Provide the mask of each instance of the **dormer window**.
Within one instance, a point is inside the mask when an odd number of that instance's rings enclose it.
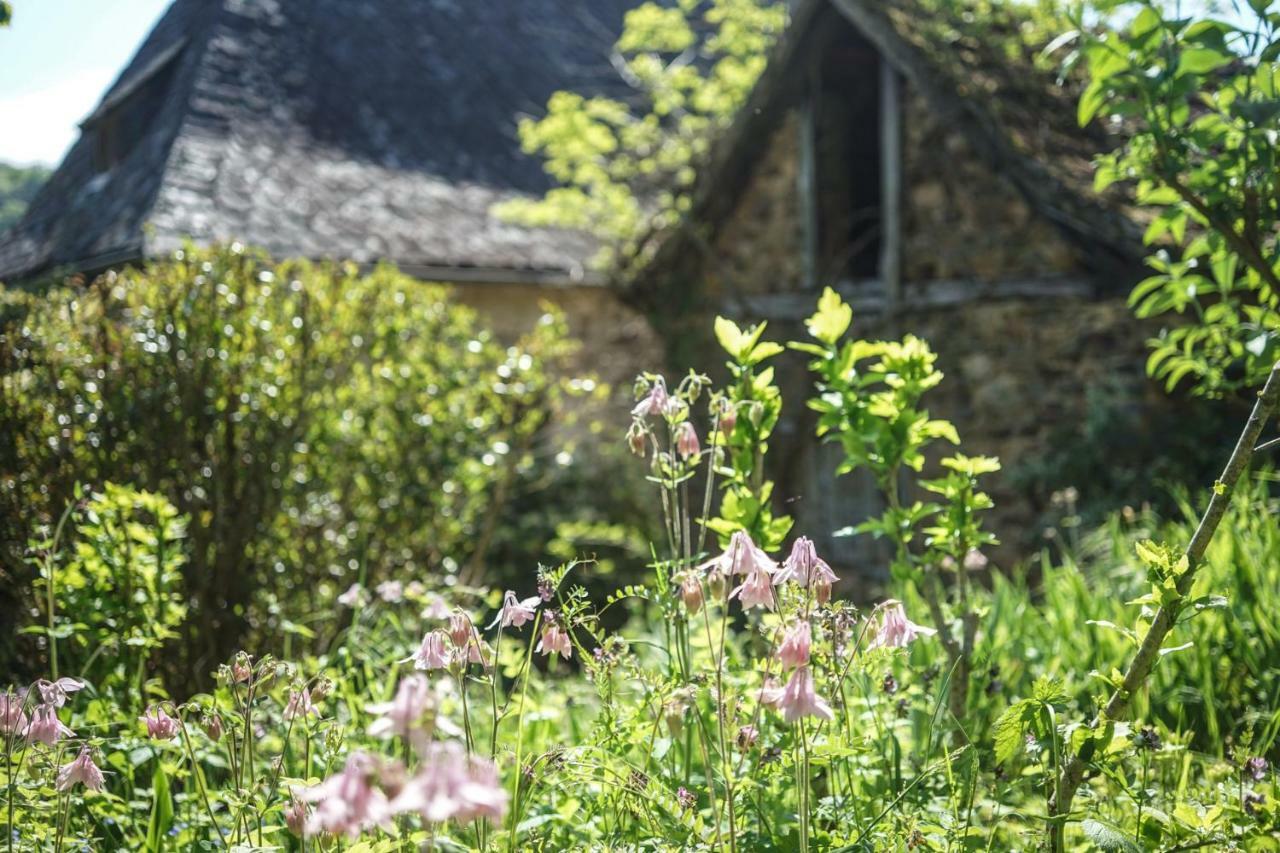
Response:
[[[855,36],[833,42],[819,66],[814,95],[819,242],[819,255],[823,260],[822,278],[827,281],[865,281],[879,277],[882,233],[882,170],[880,116],[880,59],[863,40]]]
[[[158,55],[140,71],[115,89],[81,125],[82,131],[91,142],[91,153],[94,170],[100,173],[107,172],[126,159],[144,138],[155,116],[163,107],[178,66],[177,60],[185,47],[185,38]]]

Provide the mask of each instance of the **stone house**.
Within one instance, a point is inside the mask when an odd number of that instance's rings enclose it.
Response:
[[[999,557],[1025,554],[1043,532],[1038,523],[1050,494],[1018,485],[1018,472],[1047,450],[1064,423],[1083,419],[1089,396],[1102,386],[1117,387],[1145,412],[1163,411],[1170,403],[1144,376],[1145,341],[1153,331],[1134,320],[1124,300],[1142,274],[1141,226],[1121,193],[1099,196],[1092,188],[1092,159],[1113,144],[1102,126],[1078,127],[1074,92],[1036,64],[1036,52],[998,17],[948,17],[914,0],[796,0],[790,26],[752,95],[700,174],[690,213],[679,226],[647,241],[643,269],[630,286],[630,300],[647,311],[676,364],[714,364],[709,317],[719,312],[746,321],[769,320],[771,340],[804,339],[803,323],[824,286],[833,286],[855,306],[855,332],[872,339],[913,333],[931,342],[947,380],[926,399],[931,413],[955,421],[967,452],[999,455],[1008,469],[989,484],[997,506],[990,520],[1006,545]],[[780,383],[791,414],[774,443],[776,494],[803,530],[845,565],[883,566],[866,540],[827,537],[881,508],[870,478],[832,478],[837,449],[813,441],[813,421],[801,408],[808,386],[803,359],[792,353],[779,364]]]
[[[499,334],[513,335],[533,325],[546,298],[560,305],[604,378],[630,383],[633,353],[654,351],[644,319],[622,306],[587,263],[597,245],[584,233],[517,227],[492,214],[494,204],[513,197],[541,195],[550,185],[538,161],[522,153],[515,129],[520,116],[539,113],[555,90],[603,91],[620,85],[609,58],[630,0],[378,0],[175,0],[81,128],[80,136],[18,225],[0,236],[0,282],[100,270],[169,253],[189,238],[199,243],[236,240],[264,248],[277,257],[335,258],[367,264],[390,260],[415,277],[455,285],[458,298],[485,311]]]
[[[930,409],[957,422],[969,452],[994,453],[1012,468],[1044,452],[1055,425],[1080,416],[1089,392],[1103,382],[1119,381],[1144,405],[1159,405],[1142,375],[1144,329],[1132,320],[1123,299],[1141,272],[1141,230],[1121,196],[1098,197],[1091,189],[1091,159],[1110,144],[1102,127],[1077,128],[1073,97],[1040,68],[1013,32],[978,31],[962,16],[944,16],[907,0],[793,0],[792,21],[752,96],[703,169],[685,222],[646,241],[638,275],[614,282],[587,266],[596,246],[582,233],[514,226],[493,216],[494,202],[547,189],[540,163],[521,153],[514,129],[519,115],[539,113],[554,90],[611,91],[620,84],[608,57],[630,0],[307,0],[176,0],[84,125],[79,139],[17,227],[0,236],[0,280],[13,282],[65,272],[89,273],[171,251],[184,241],[242,240],[283,256],[394,262],[414,276],[455,285],[458,298],[483,310],[501,334],[529,326],[547,298],[563,307],[592,367],[617,384],[665,359],[674,371],[717,363],[707,344],[714,314],[769,320],[773,339],[797,338],[822,286],[833,285],[855,303],[859,333],[877,337],[913,332],[932,342],[948,377]],[[876,509],[867,484],[831,478],[832,458],[800,414],[781,425],[776,493],[803,529],[845,565],[866,561],[867,552],[826,535]],[[993,483],[997,531],[1010,543],[1027,543],[1042,494],[1029,498],[1007,478]],[[801,360],[783,362],[783,390],[795,414],[808,387]]]

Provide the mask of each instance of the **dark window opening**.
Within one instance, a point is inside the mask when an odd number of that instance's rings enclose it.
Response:
[[[881,202],[880,59],[873,49],[858,38],[841,39],[829,46],[817,71],[815,84],[816,176],[818,204],[819,254],[822,259],[821,278],[826,281],[877,279],[881,252]]]
[[[98,172],[106,172],[121,162],[143,141],[156,114],[162,109],[179,65],[176,61],[183,51],[184,43],[178,43],[158,56],[130,80],[109,96],[81,126],[84,133],[90,136],[93,167]]]

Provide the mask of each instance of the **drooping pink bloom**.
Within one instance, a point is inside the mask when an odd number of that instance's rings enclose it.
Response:
[[[350,585],[337,599],[338,603],[346,607],[353,608],[366,604],[368,600],[367,593],[361,584],[357,582]]]
[[[767,676],[765,679],[757,697],[761,705],[776,709],[780,706],[783,694],[783,688],[773,676]]]
[[[839,580],[828,564],[817,555],[813,542],[808,538],[802,536],[795,541],[790,554],[784,562],[782,570],[774,576],[775,585],[790,582],[805,587],[809,587],[824,583],[829,585]]]
[[[541,601],[540,596],[532,596],[519,601],[513,591],[508,590],[505,594],[503,606],[492,623],[487,626],[486,630],[491,629],[500,623],[503,628],[512,627],[518,628],[530,620],[534,618],[536,609]]]
[[[394,698],[389,702],[370,705],[367,710],[372,713],[381,715],[370,726],[368,731],[371,736],[386,737],[396,735],[407,738],[418,729],[424,716],[434,705],[434,698],[427,677],[414,672],[401,680]]]
[[[404,786],[390,805],[394,813],[415,812],[420,814],[424,821],[435,823],[453,819],[463,823],[482,817],[498,823],[506,812],[508,795],[500,783],[496,767],[488,760],[466,754],[459,744],[435,742],[422,751],[422,761],[417,773]]]
[[[876,635],[869,644],[869,648],[904,648],[918,637],[936,634],[935,629],[915,624],[908,619],[901,601],[891,599],[885,601],[877,608],[880,612],[880,624]]]
[[[390,815],[387,798],[377,785],[380,766],[376,758],[362,751],[356,751],[349,756],[343,770],[311,788],[295,792],[299,800],[316,804],[305,824],[304,833],[309,836],[319,833],[344,834],[354,839],[364,830],[374,826],[391,827]]]
[[[646,453],[647,445],[646,431],[642,425],[638,422],[633,421],[626,434],[626,441],[631,452],[635,455],[643,457]]]
[[[757,727],[753,725],[744,725],[739,729],[736,739],[737,744],[740,751],[745,751],[751,747],[757,742],[759,734]]]
[[[297,691],[291,691],[283,713],[284,719],[291,720],[301,717],[313,716],[320,717],[320,710],[314,705],[311,692],[307,687]]]
[[[689,573],[682,581],[680,587],[681,598],[686,608],[691,615],[696,615],[700,610],[704,602],[704,596],[701,583],[695,574]]]
[[[57,715],[57,706],[50,704],[42,704],[35,708],[31,719],[25,730],[25,735],[28,742],[37,742],[49,746],[54,746],[61,737],[74,737],[75,733],[69,728],[61,723]]]
[[[27,727],[29,720],[24,710],[24,699],[17,696],[12,693],[0,694],[0,734],[11,736],[23,732]]]
[[[302,837],[308,816],[308,810],[305,802],[301,801],[296,792],[291,795],[290,802],[284,812],[285,824],[290,833],[297,837]]]
[[[43,703],[55,706],[60,708],[64,705],[69,695],[82,689],[86,686],[85,682],[75,678],[63,677],[52,682],[43,679],[36,681],[35,686]]]
[[[85,788],[95,791],[101,791],[104,786],[104,779],[102,771],[93,763],[91,750],[88,745],[84,745],[75,759],[60,768],[56,776],[55,785],[57,792],[68,792],[75,784],[82,784]]]
[[[663,377],[657,376],[647,393],[633,408],[632,415],[636,417],[655,416],[661,416],[666,412],[670,404],[670,398]]]
[[[975,548],[968,551],[965,556],[963,562],[963,567],[968,571],[980,571],[988,565],[988,558],[979,550]]]
[[[737,408],[727,400],[723,400],[721,405],[718,420],[718,427],[727,438],[734,430],[737,422]]]
[[[810,657],[812,631],[810,623],[804,620],[797,620],[785,631],[778,649],[779,659],[784,667],[789,668],[803,667],[808,665]]]
[[[675,437],[676,449],[681,458],[686,460],[699,454],[701,449],[696,431],[692,423],[686,420],[680,423],[676,430]]]
[[[804,716],[809,715],[828,720],[832,719],[833,713],[828,704],[815,693],[813,676],[808,666],[802,666],[795,671],[783,690],[779,706],[783,713],[784,721],[794,722]]]
[[[469,616],[460,609],[455,609],[449,616],[448,633],[451,640],[455,646],[461,648],[466,646],[475,634],[475,628]]]
[[[169,715],[159,706],[153,706],[139,719],[145,724],[148,736],[153,739],[160,740],[170,740],[177,736],[179,729],[179,724],[177,720]]]
[[[544,627],[543,632],[536,649],[540,654],[547,655],[558,653],[565,659],[570,658],[572,653],[572,644],[569,634],[554,623],[549,623]]]
[[[774,610],[775,604],[772,580],[767,571],[759,570],[749,574],[744,582],[731,592],[730,598],[737,598],[745,609],[758,606]]]
[[[451,662],[451,657],[445,645],[445,634],[439,630],[433,630],[425,635],[417,651],[408,658],[398,661],[403,663],[412,661],[417,670],[432,670],[448,668]]]
[[[728,546],[722,554],[703,563],[697,568],[707,571],[718,571],[725,575],[747,575],[761,571],[771,576],[777,569],[777,564],[754,543],[746,532],[740,530],[733,533]]]
[[[231,674],[233,683],[245,683],[249,681],[253,674],[252,662],[250,656],[244,652],[240,652],[235,657],[231,665]]]
[[[216,743],[221,739],[223,732],[223,724],[220,715],[215,712],[211,715],[202,716],[200,724],[203,731],[210,740]]]
[[[387,603],[398,603],[404,598],[404,586],[402,582],[397,580],[387,580],[378,584],[375,590],[381,600]]]

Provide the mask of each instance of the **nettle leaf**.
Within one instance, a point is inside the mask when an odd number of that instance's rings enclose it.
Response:
[[[1032,699],[1024,699],[1008,707],[1001,715],[994,726],[994,750],[997,763],[1003,765],[1010,763],[1018,754],[1023,747],[1028,728],[1038,708],[1038,703]]]
[[[1141,849],[1115,826],[1090,817],[1081,823],[1082,830],[1092,843],[1102,850],[1107,851],[1123,851],[1135,853],[1141,853]]]

